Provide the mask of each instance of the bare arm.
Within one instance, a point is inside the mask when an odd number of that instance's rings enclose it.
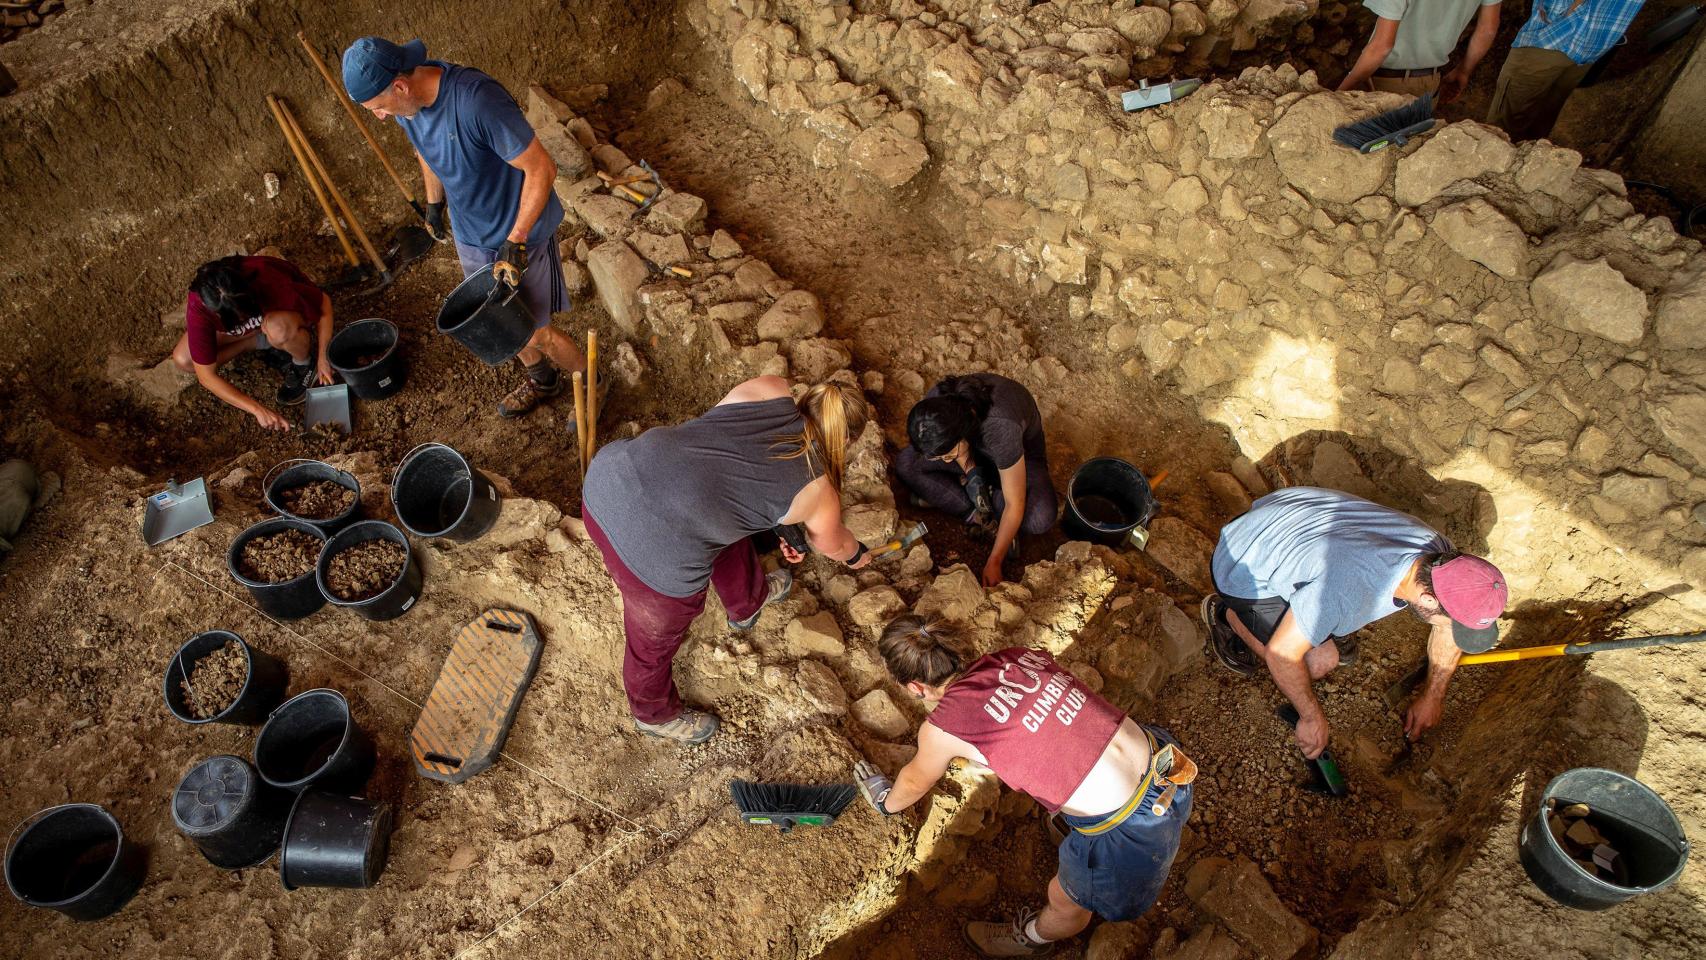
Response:
[[[1429,669],[1425,686],[1407,713],[1404,726],[1406,737],[1414,740],[1438,723],[1450,681],[1456,670],[1462,654],[1455,641],[1450,619],[1442,613],[1429,620],[1431,627],[1428,643],[1428,657]]]
[[[1475,29],[1471,36],[1462,63],[1443,78],[1441,89],[1441,99],[1446,102],[1454,101],[1461,95],[1474,71],[1490,50],[1497,37],[1501,13],[1501,4],[1495,3],[1479,7]]]
[[[899,772],[883,806],[886,813],[896,813],[906,809],[923,797],[943,776],[954,759],[974,753],[963,741],[926,721],[920,728],[918,736],[918,750],[911,761]]]
[[[1299,718],[1296,735],[1300,747],[1311,760],[1324,750],[1328,741],[1328,725],[1323,711],[1314,693],[1305,657],[1314,647],[1296,625],[1294,613],[1288,611],[1281,620],[1267,646],[1269,670],[1276,684],[1298,711]]]
[[[991,553],[983,573],[983,584],[991,588],[1002,581],[1001,566],[1020,529],[1025,511],[1026,483],[1025,463],[1022,457],[1014,465],[1000,470],[999,475],[1004,504]]]
[[[787,381],[780,376],[761,376],[744,381],[729,391],[716,405],[722,405],[778,399],[791,396],[791,392]]]
[[[444,201],[445,195],[443,184],[417,151],[416,154],[422,175],[424,202],[431,203],[440,203]]]
[[[204,388],[224,402],[254,417],[259,424],[267,429],[288,430],[290,425],[281,416],[233,385],[219,374],[216,365],[196,363],[194,367],[196,379]]]
[[[330,365],[328,352],[334,324],[332,303],[328,295],[322,292],[321,296],[320,313],[316,334],[317,366],[319,381],[322,385],[330,385],[333,381],[333,372]]]
[[[1394,47],[1399,21],[1379,17],[1374,31],[1358,59],[1337,89],[1342,91],[1367,89],[1368,81],[1381,66]]]
[[[783,519],[783,523],[802,523],[806,525],[808,539],[813,549],[831,559],[845,563],[852,559],[860,546],[859,542],[843,522],[839,492],[827,477],[819,477],[806,486],[795,498],[790,510]],[[857,570],[871,561],[867,553],[856,562],[848,565]]]
[[[556,164],[536,136],[526,149],[509,163],[525,173],[517,214],[507,239],[513,242],[524,242],[534,225],[547,206],[556,176]]]

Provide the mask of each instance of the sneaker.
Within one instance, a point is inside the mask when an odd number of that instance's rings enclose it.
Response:
[[[765,607],[787,598],[791,592],[793,581],[792,573],[786,569],[777,569],[766,574],[767,594],[759,609],[743,620],[728,619],[728,624],[732,629],[744,631],[753,628]]]
[[[1026,927],[1039,913],[1035,910],[1022,911],[1013,921],[977,921],[966,924],[964,931],[966,938],[983,956],[1000,958],[1045,956],[1052,951],[1054,943],[1035,943],[1024,932]]]
[[[282,371],[294,364],[293,358],[284,350],[272,346],[259,351],[260,358],[266,366],[272,369]]]
[[[1339,666],[1353,666],[1357,663],[1360,644],[1358,636],[1353,634],[1349,637],[1331,637],[1339,652]]]
[[[638,731],[650,736],[674,741],[688,745],[702,744],[716,733],[721,723],[714,714],[691,708],[685,708],[674,718],[661,724],[651,724],[634,719]]]
[[[562,391],[565,377],[559,373],[554,383],[548,387],[540,384],[530,376],[524,375],[518,385],[499,402],[498,407],[499,416],[506,418],[515,418],[523,416],[533,410],[544,400],[558,396]]]
[[[604,421],[607,408],[607,400],[611,390],[611,383],[608,379],[604,379],[599,382],[597,393],[599,418],[600,422]],[[578,435],[578,424],[573,416],[567,418],[566,431],[571,436]]]
[[[1257,662],[1253,653],[1225,620],[1225,608],[1218,594],[1211,594],[1204,597],[1200,610],[1201,617],[1208,631],[1208,642],[1216,657],[1223,666],[1243,677],[1253,677],[1257,671]]]
[[[304,402],[309,381],[313,375],[314,369],[312,364],[299,364],[291,363],[285,369],[284,380],[277,393],[277,402],[282,405],[295,405]]]

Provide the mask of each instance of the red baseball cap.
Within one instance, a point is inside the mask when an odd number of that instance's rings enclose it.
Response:
[[[1508,595],[1505,579],[1497,567],[1481,557],[1463,555],[1433,567],[1431,573],[1434,595],[1453,622],[1453,637],[1460,649],[1468,653],[1480,653],[1491,649],[1498,641],[1497,620],[1507,607]]]

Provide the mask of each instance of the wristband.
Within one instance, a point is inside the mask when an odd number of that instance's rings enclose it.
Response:
[[[850,566],[858,562],[860,558],[864,556],[867,551],[866,545],[862,542],[860,542],[854,554],[842,563]]]

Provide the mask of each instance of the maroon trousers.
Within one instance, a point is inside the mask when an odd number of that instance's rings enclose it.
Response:
[[[644,723],[659,724],[674,719],[683,709],[672,674],[673,659],[694,619],[703,611],[707,590],[681,599],[656,592],[632,573],[615,551],[590,512],[583,509],[583,519],[589,536],[600,550],[606,568],[622,596],[626,644],[623,671],[624,686],[633,716]],[[750,540],[745,539],[724,549],[713,562],[711,582],[731,618],[741,620],[760,610],[767,591],[764,572]]]

